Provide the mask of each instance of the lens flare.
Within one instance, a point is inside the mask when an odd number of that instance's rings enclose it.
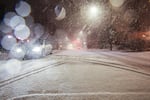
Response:
[[[14,36],[15,35],[17,39],[23,40],[27,39],[30,35],[30,29],[25,25],[20,25],[16,27],[14,32]]]
[[[33,45],[28,47],[28,53],[27,54],[28,58],[32,59],[36,59],[42,57],[42,52],[43,50],[41,45],[39,45],[33,44]]]
[[[16,13],[12,12],[9,12],[5,14],[4,19],[4,23],[8,26],[10,26],[10,22],[13,17],[16,16]]]
[[[125,0],[110,0],[111,5],[115,7],[120,7],[124,4]]]
[[[89,11],[90,9],[90,14],[93,14],[91,15],[96,16],[98,12],[98,8],[95,6],[94,6],[90,7]]]
[[[10,50],[17,42],[16,38],[15,38],[11,35],[6,35],[2,38],[1,43],[2,47],[7,50]]]
[[[20,2],[16,4],[15,11],[16,9],[17,14],[23,17],[24,17],[28,16],[31,12],[31,7],[28,3],[24,1],[20,1]]]
[[[24,45],[22,44],[18,44],[14,45],[10,51],[9,56],[12,58],[19,59],[23,59],[25,57],[26,53],[26,49]]]
[[[41,52],[41,47],[37,46],[35,46],[32,50],[32,51],[37,53]]]
[[[23,18],[19,16],[15,16],[11,18],[10,23],[10,27],[14,29],[18,26],[21,25],[25,25],[25,21],[24,18]]]
[[[11,31],[13,31],[11,27],[7,26],[5,23],[1,23],[0,26],[0,31],[6,34],[11,33],[13,32]]]
[[[61,21],[59,20],[63,20],[66,16],[66,12],[65,8],[60,5],[57,5],[55,8],[56,20]]]

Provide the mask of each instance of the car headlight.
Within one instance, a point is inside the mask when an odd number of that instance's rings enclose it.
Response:
[[[41,53],[42,52],[42,48],[40,46],[36,46],[32,48],[32,52],[39,53]]]

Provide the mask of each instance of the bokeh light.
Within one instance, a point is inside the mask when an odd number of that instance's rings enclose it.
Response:
[[[31,11],[31,7],[27,2],[20,0],[18,0],[20,1],[16,4],[15,9],[16,12],[9,12],[5,14],[4,19],[0,25],[0,29],[1,33],[6,33],[1,35],[2,37],[1,44],[4,49],[9,50],[9,54],[10,58],[21,59],[25,58],[27,57],[32,59],[37,58],[41,58],[39,57],[45,56],[51,53],[52,51],[53,46],[50,44],[45,45],[44,43],[42,46],[40,39],[42,40],[41,38],[45,32],[45,31],[44,27],[40,24],[38,23],[34,23],[34,20],[32,16],[30,15]],[[55,9],[56,17],[57,20],[61,20],[65,18],[66,14],[64,7],[57,5]],[[10,35],[7,35],[8,34]]]
[[[66,12],[65,8],[60,5],[57,5],[55,8],[56,20],[61,20],[65,18],[66,16]]]
[[[14,36],[15,35],[17,39],[23,40],[27,39],[30,35],[30,29],[25,25],[20,25],[16,27],[14,32]]]
[[[12,58],[19,59],[23,59],[25,57],[26,53],[26,49],[24,45],[23,44],[19,44],[19,43],[15,45],[14,45],[10,51],[9,56]]]
[[[114,7],[120,7],[124,4],[125,0],[110,0],[111,5]]]
[[[24,1],[20,1],[17,5],[16,3],[15,11],[16,9],[17,14],[23,17],[24,17],[28,16],[31,12],[31,7],[28,3]]]
[[[2,38],[1,43],[2,47],[7,50],[10,50],[17,42],[16,38],[11,35],[6,35]]]
[[[28,48],[28,50],[27,54],[28,58],[32,59],[36,59],[42,57],[43,56],[42,53],[42,45],[38,44],[34,44],[34,45],[31,46],[31,44]]]
[[[23,18],[20,16],[15,16],[11,18],[10,23],[10,25],[14,30],[17,26],[21,25],[25,25],[25,21],[24,18]]]
[[[98,11],[99,11],[98,7],[97,7],[93,5],[93,7],[92,5],[89,9],[90,18],[91,16],[92,18],[97,16],[98,15]]]
[[[4,19],[4,23],[8,26],[10,26],[10,22],[13,17],[17,15],[16,14],[15,12],[9,12],[5,14]]]
[[[11,27],[7,26],[6,24],[2,22],[0,25],[0,31],[6,34],[11,33],[13,32],[11,31],[13,31]]]
[[[98,20],[102,20],[100,19],[102,16],[102,14],[103,10],[101,6],[102,5],[94,4],[90,4],[82,8],[81,13],[81,15],[85,21],[90,23],[91,25],[91,22],[94,22]]]

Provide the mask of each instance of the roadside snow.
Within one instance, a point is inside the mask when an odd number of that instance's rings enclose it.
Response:
[[[146,72],[150,73],[150,51],[144,52],[132,52],[118,51],[114,51],[102,50],[98,50],[94,49],[96,50],[89,50],[89,52],[93,52],[99,55],[107,56],[108,58],[109,59],[116,60],[126,64],[126,65],[130,65],[134,68],[140,70],[146,71]]]
[[[34,60],[22,61],[15,59],[11,59],[7,61],[6,60],[4,61],[0,61],[0,81],[2,81],[18,75],[21,74],[32,71],[33,70],[40,68],[43,66],[50,65],[54,63],[55,63],[57,62],[51,59],[40,59]]]

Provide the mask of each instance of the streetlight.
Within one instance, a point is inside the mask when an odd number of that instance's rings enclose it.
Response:
[[[83,42],[82,40],[83,43],[82,44],[84,48],[87,48],[87,37],[89,33],[90,35],[91,31],[90,30],[98,24],[96,23],[98,23],[102,20],[100,20],[102,17],[103,10],[101,6],[100,8],[100,4],[99,6],[98,3],[94,3],[96,4],[91,4],[87,6],[83,7],[83,9],[81,11],[82,17],[85,22],[85,23],[79,34],[79,36],[83,36],[82,37]]]
[[[102,18],[103,8],[100,4],[96,3],[93,3],[82,7],[81,12],[81,14],[83,21],[87,22],[91,24],[91,22],[94,22],[95,24],[95,21],[101,18]]]
[[[83,25],[83,31],[85,29],[89,29],[90,27],[95,25],[100,22],[101,17],[102,19],[102,14],[103,10],[101,6],[100,8],[100,5],[96,4],[89,4],[91,5],[84,6],[82,10],[81,11],[81,15],[83,19],[83,20],[85,23],[84,27]]]
[[[88,16],[89,20],[92,20],[96,18],[96,19],[101,16],[99,16],[101,12],[101,9],[96,5],[90,5],[88,8],[86,14],[87,12],[87,18]]]
[[[95,6],[91,6],[89,9],[90,16],[92,17],[96,17],[98,14],[98,8]]]

